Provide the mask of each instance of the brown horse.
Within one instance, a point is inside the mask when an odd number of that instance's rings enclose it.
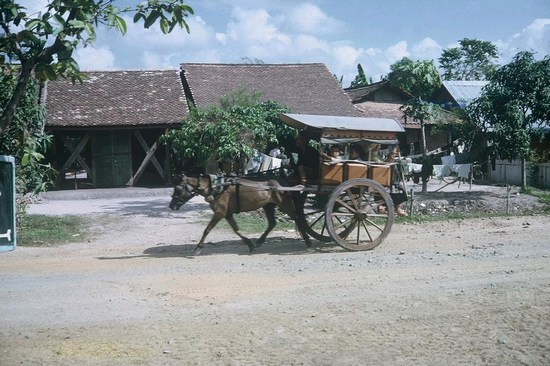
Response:
[[[194,251],[194,255],[199,255],[203,248],[205,239],[208,234],[222,218],[226,219],[234,231],[244,242],[252,253],[255,247],[251,240],[241,234],[233,215],[239,212],[253,211],[261,208],[265,211],[268,222],[268,226],[266,230],[256,242],[258,247],[264,242],[268,234],[276,226],[275,213],[275,207],[278,207],[295,221],[308,247],[310,247],[311,243],[305,229],[306,222],[304,218],[296,213],[293,193],[279,190],[281,186],[276,180],[256,181],[239,178],[226,183],[218,189],[212,186],[212,181],[209,176],[191,177],[181,175],[175,179],[175,185],[171,201],[169,206],[172,210],[176,210],[193,197],[197,195],[204,196],[214,214],[204,231],[202,236]]]

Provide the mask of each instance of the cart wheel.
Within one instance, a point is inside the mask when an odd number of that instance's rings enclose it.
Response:
[[[306,229],[307,233],[317,240],[325,242],[330,242],[332,239],[327,229],[325,217],[325,209],[328,196],[319,194],[308,196],[305,201],[303,212],[307,225]]]
[[[383,186],[372,180],[360,178],[349,180],[339,185],[333,192],[326,206],[325,214],[327,230],[335,242],[346,249],[353,251],[370,250],[380,244],[388,236],[394,221],[394,206],[391,197]]]

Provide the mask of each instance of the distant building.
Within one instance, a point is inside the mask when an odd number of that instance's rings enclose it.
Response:
[[[405,117],[402,110],[400,110],[401,106],[414,97],[411,94],[404,90],[391,84],[389,81],[382,81],[358,88],[347,88],[343,90],[348,94],[356,108],[362,112],[364,117],[387,118],[391,118],[400,121],[406,132],[404,138],[400,140],[400,149],[404,155],[421,154],[421,143],[420,122]],[[425,126],[427,151],[449,144],[449,135],[443,130],[433,128],[443,122],[439,120],[434,122],[430,121],[426,121]]]

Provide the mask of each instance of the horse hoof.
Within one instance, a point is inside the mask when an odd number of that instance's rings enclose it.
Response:
[[[312,246],[312,242],[308,240],[306,240],[305,243],[307,248],[311,248]]]
[[[201,254],[202,250],[203,249],[195,249],[193,253],[193,256],[199,256]]]
[[[255,247],[258,248],[262,246],[264,242],[264,240],[259,240],[255,242],[257,243],[256,244]]]

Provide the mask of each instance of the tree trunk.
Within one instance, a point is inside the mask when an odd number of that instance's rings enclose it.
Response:
[[[523,158],[521,160],[521,183],[522,189],[525,189],[527,186],[527,165],[526,160],[527,159]]]
[[[33,62],[29,61],[22,61],[21,66],[20,72],[17,79],[17,83],[14,91],[0,118],[0,135],[5,131],[10,123],[13,119],[15,115],[17,107],[19,103],[24,95],[32,74],[32,70],[34,66]]]
[[[425,127],[424,120],[420,118],[421,136],[421,142],[422,158],[423,164],[427,164],[427,157],[426,142]],[[427,193],[427,184],[429,177],[422,176],[422,193],[425,194]]]

